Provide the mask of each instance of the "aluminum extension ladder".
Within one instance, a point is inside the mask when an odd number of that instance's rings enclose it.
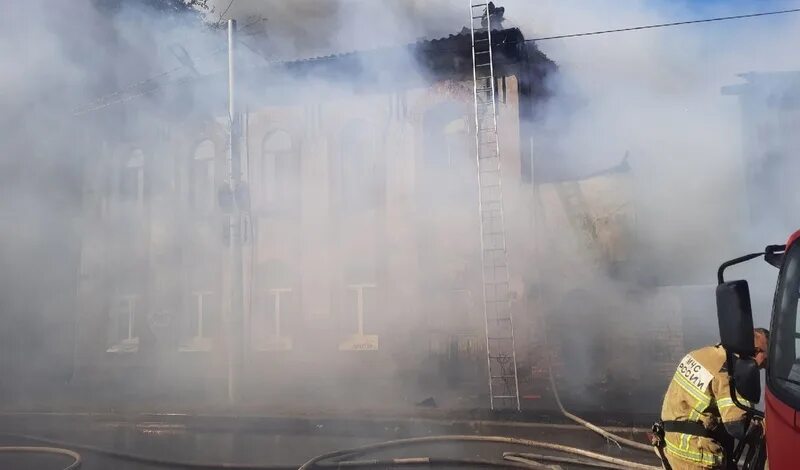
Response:
[[[482,3],[470,0],[471,32],[473,67],[476,150],[478,166],[479,206],[481,237],[482,275],[489,391],[491,409],[520,409],[520,401],[515,349],[514,331],[510,301],[510,289],[504,220],[499,147],[497,131],[495,82],[493,65],[491,19],[488,2]]]

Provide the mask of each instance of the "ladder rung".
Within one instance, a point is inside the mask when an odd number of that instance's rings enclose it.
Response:
[[[518,396],[514,395],[493,395],[492,398],[495,399],[512,399],[516,400]]]
[[[509,322],[513,319],[509,316],[506,316],[502,317],[490,318],[491,321],[497,321],[495,322],[505,321],[509,321]],[[502,338],[494,338],[497,339],[511,339],[511,337],[504,337]]]
[[[486,67],[492,65],[489,63],[485,64],[477,64],[476,67]],[[489,78],[487,77],[482,77],[485,78]]]
[[[481,267],[486,271],[493,270],[495,271],[503,269],[507,269],[507,265],[505,264],[499,264],[493,265],[489,264],[485,264]]]
[[[485,3],[481,3],[479,4],[473,4],[472,3],[471,8],[475,8],[483,6],[484,6],[488,5]]]
[[[488,51],[475,51],[475,55],[489,54],[491,52],[487,50]]]
[[[513,378],[516,376],[514,375],[499,375],[497,376],[491,376],[492,379],[498,379]]]
[[[503,264],[483,264],[483,268],[488,269],[488,268],[497,269],[504,269],[508,266],[507,265],[504,261]]]
[[[503,248],[484,248],[483,251],[491,251],[499,253],[505,251]],[[495,256],[497,256],[496,253]]]

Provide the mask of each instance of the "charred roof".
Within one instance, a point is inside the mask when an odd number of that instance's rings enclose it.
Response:
[[[404,46],[358,51],[290,61],[281,61],[239,69],[237,83],[242,99],[251,106],[283,105],[322,98],[333,89],[344,92],[381,92],[400,91],[444,80],[472,80],[471,32],[466,28],[459,33],[436,39],[419,41]],[[145,99],[118,101],[150,108],[152,112],[184,117],[189,113],[225,115],[227,97],[226,90],[227,72],[221,72],[200,76],[189,75],[159,86],[147,83],[147,90],[133,90],[131,94]],[[556,65],[531,42],[526,40],[518,28],[492,30],[493,58],[496,77],[515,76],[519,79],[521,94],[536,97],[544,94],[544,77],[556,69]],[[314,81],[326,84],[326,87],[308,87]]]
[[[311,77],[332,80],[357,80],[361,82],[396,86],[406,82],[414,82],[419,78],[427,80],[448,79],[467,79],[472,77],[471,32],[465,28],[462,32],[437,39],[419,41],[402,47],[368,50],[280,63],[270,68],[284,71],[293,78]],[[532,61],[543,68],[551,68],[555,65],[531,42],[527,42],[518,27],[493,31],[491,37],[493,47],[495,74],[500,77],[519,73],[521,64]],[[419,72],[420,77],[416,77],[407,69],[410,60],[415,66],[412,71]]]

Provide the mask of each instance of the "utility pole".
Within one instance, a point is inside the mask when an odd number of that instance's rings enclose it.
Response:
[[[230,204],[228,216],[228,233],[229,237],[228,250],[229,305],[227,322],[228,348],[228,369],[227,386],[228,404],[233,405],[239,401],[244,354],[244,331],[243,252],[241,197],[237,197],[242,190],[241,145],[241,121],[235,93],[236,20],[228,19],[228,85],[229,105],[228,188]]]

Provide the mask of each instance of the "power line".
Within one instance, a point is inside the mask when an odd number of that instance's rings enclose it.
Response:
[[[229,4],[228,5],[223,12],[222,12],[218,21],[218,23],[221,23],[225,15],[231,7],[234,2],[234,0],[230,0]]]
[[[547,37],[526,39],[525,42],[536,42],[548,40],[569,38],[623,32],[650,29],[684,25],[702,23],[749,18],[766,16],[783,14],[800,12],[800,8],[792,9],[740,15],[702,19],[640,26],[617,29],[578,33],[552,36]]]
[[[160,79],[186,68],[184,64],[178,66],[131,84],[116,91],[100,97],[88,103],[73,110],[73,115],[78,116],[105,108],[115,104],[126,102],[138,97],[150,94],[156,90],[159,85],[155,82]],[[225,46],[208,53],[192,59],[192,60],[203,59],[220,53],[225,51],[229,48]],[[253,21],[242,27],[241,31],[246,31],[264,20],[264,18]],[[152,86],[143,90],[142,87],[152,83]],[[125,96],[129,91],[134,93]]]
[[[536,42],[548,40],[571,38],[613,33],[634,31],[667,27],[731,20],[768,16],[800,12],[800,8],[757,13],[674,22],[606,30],[569,34],[527,39],[522,42]],[[95,100],[74,113],[79,115],[105,108],[111,105],[128,101],[134,98],[152,93],[159,86],[155,83],[153,88],[127,96],[121,96],[127,92],[183,69],[184,65],[168,70]],[[261,22],[257,20],[246,25],[240,31],[241,33]],[[220,22],[235,1],[231,0],[227,7],[220,17]],[[222,48],[208,55],[216,54],[226,49]],[[251,46],[245,44],[251,51],[255,52]],[[277,62],[268,59],[262,55],[269,62]],[[107,100],[117,98],[111,101]]]
[[[184,64],[180,66],[170,69],[138,82],[123,88],[117,91],[101,97],[83,106],[73,109],[73,116],[79,116],[108,107],[115,104],[126,102],[138,97],[150,94],[159,88],[157,81],[159,79],[186,68]],[[227,46],[213,50],[209,53],[197,57],[192,60],[204,59],[218,54],[227,50]],[[152,86],[141,89],[150,83]],[[129,92],[134,93],[125,95]]]

